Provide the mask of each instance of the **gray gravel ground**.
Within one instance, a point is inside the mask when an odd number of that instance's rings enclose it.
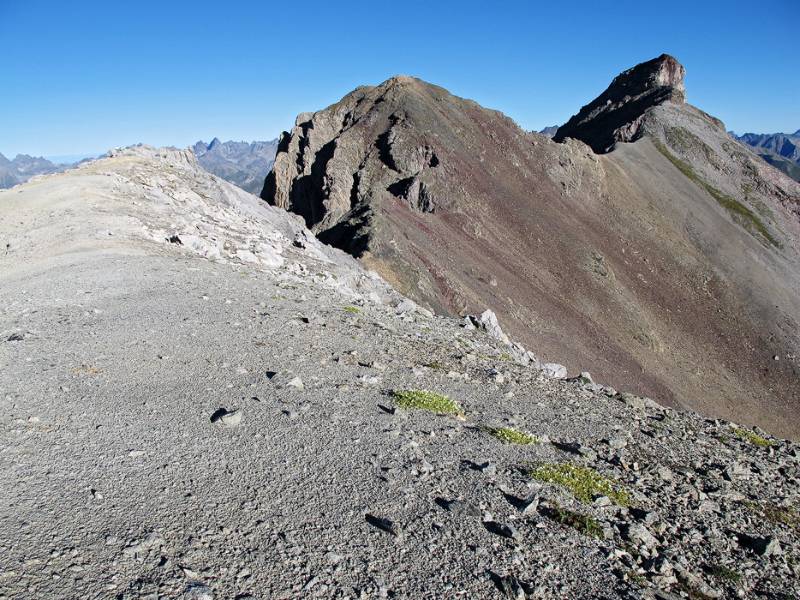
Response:
[[[13,241],[0,266],[0,598],[646,598],[792,598],[800,596],[799,446],[690,413],[682,413],[584,381],[554,380],[512,359],[510,349],[484,332],[414,310],[396,314],[399,298],[348,260],[307,240],[304,248],[278,241],[261,262],[238,258],[217,233],[251,225],[296,234],[276,211],[246,204],[258,201],[189,166],[175,166],[176,157],[139,150],[0,193],[0,234]],[[169,202],[145,200],[155,187],[173,199],[198,186],[207,192],[216,186],[228,193],[232,212],[191,248],[145,232],[166,230],[188,239],[186,213],[169,213]],[[629,496],[620,506],[614,493],[591,493],[582,501],[562,485],[535,480],[530,470],[562,462],[583,466],[608,478]],[[463,416],[446,416],[398,407],[392,390],[430,390],[450,396],[463,410]],[[532,433],[539,441],[529,445],[504,444],[486,429],[501,426]],[[239,425],[225,425],[218,410],[239,411]],[[110,226],[115,241],[97,240],[96,230]],[[150,186],[135,182],[130,173],[150,173]],[[51,216],[65,207],[71,218]],[[209,246],[223,249],[207,259]]]

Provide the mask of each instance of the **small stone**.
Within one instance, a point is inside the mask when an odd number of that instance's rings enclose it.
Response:
[[[769,536],[753,536],[743,533],[737,533],[737,538],[740,546],[749,549],[762,556],[766,557],[772,555],[778,555],[782,554],[782,549],[778,540]]]
[[[478,517],[481,513],[479,508],[473,504],[460,499],[448,500],[441,498],[436,498],[435,503],[449,512],[459,516]]]
[[[381,378],[377,376],[371,376],[363,375],[359,377],[359,381],[364,385],[373,386],[380,384]]]
[[[289,382],[287,382],[286,386],[295,388],[301,391],[304,390],[304,385],[301,379],[302,378],[295,376],[297,377],[292,378]]]
[[[540,499],[538,495],[535,495],[530,498],[524,500],[521,506],[521,511],[523,515],[532,515],[536,513],[540,503]]]
[[[644,399],[629,393],[622,393],[618,395],[618,398],[632,408],[639,410],[645,410],[646,404]]]
[[[494,312],[488,309],[482,313],[478,319],[478,322],[482,328],[492,337],[510,346],[510,341],[507,335],[502,331],[497,318]]]
[[[367,513],[365,516],[367,523],[393,536],[397,536],[398,532],[394,523],[394,522],[387,518],[380,517]]]
[[[183,596],[184,600],[214,600],[214,596],[212,590],[206,585],[199,583],[191,583],[185,590]]]
[[[635,523],[628,526],[627,532],[627,536],[629,540],[642,544],[648,548],[654,548],[658,543],[658,541],[643,524]]]
[[[242,414],[241,410],[237,409],[226,413],[220,417],[220,420],[224,425],[232,427],[238,426],[241,422]]]
[[[496,475],[497,470],[496,465],[490,462],[486,462],[478,465],[478,469],[483,473],[487,475],[492,476]]]
[[[519,579],[512,575],[507,575],[500,577],[494,576],[494,582],[499,591],[506,597],[512,600],[524,600],[528,597],[525,590]]]
[[[664,466],[660,466],[657,468],[657,472],[660,478],[664,481],[674,481],[674,475],[672,471],[668,467]]]
[[[406,298],[399,303],[395,308],[395,312],[397,315],[401,315],[415,311],[417,307],[416,303],[411,300]]]
[[[620,437],[616,437],[609,440],[608,444],[611,448],[616,449],[621,449],[627,447],[627,442],[624,438]]]
[[[484,521],[483,524],[487,531],[496,535],[512,539],[518,539],[520,535],[517,529],[513,525],[500,523],[495,521]]]
[[[554,363],[546,363],[541,366],[541,370],[542,374],[549,378],[554,379],[563,379],[567,377],[567,371],[566,367],[560,364]]]
[[[225,425],[230,427],[234,427],[240,424],[242,416],[241,411],[238,409],[229,410],[225,408],[219,408],[211,415],[210,420],[212,423]]]

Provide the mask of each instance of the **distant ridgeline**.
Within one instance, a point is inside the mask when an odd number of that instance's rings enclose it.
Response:
[[[8,159],[0,153],[0,189],[4,189],[9,188],[24,182],[37,175],[59,172],[73,165],[71,164],[55,164],[48,160],[42,157],[34,157],[27,155],[19,154],[12,160]]]
[[[268,141],[238,142],[233,141],[221,142],[217,137],[208,144],[202,141],[197,142],[192,148],[200,164],[205,170],[226,180],[249,192],[257,195],[261,191],[266,175],[272,167],[277,149],[277,140]]]
[[[731,135],[741,142],[751,146],[760,157],[795,180],[800,182],[800,129],[791,134],[780,133],[766,134],[746,133],[740,137],[731,131]]]

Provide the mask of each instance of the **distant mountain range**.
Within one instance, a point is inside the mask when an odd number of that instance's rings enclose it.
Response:
[[[800,129],[791,134],[782,133],[764,134],[746,133],[740,136],[730,131],[732,136],[741,142],[751,146],[760,157],[795,180],[800,182]]]
[[[72,165],[61,164],[57,165],[42,157],[33,157],[29,155],[19,154],[12,160],[7,159],[4,155],[0,154],[0,189],[9,188],[26,181],[36,175],[54,173],[63,170]]]
[[[270,141],[238,142],[234,141],[221,142],[216,136],[209,144],[199,141],[191,147],[201,166],[207,171],[222,178],[251,193],[258,194],[262,189],[265,177],[272,167],[277,149],[278,139]]]

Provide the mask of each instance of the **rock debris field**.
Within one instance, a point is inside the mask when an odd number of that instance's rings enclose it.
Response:
[[[187,152],[132,148],[65,173],[38,178],[0,194],[0,335],[0,598],[238,599],[253,598],[796,598],[800,593],[799,445],[742,426],[661,407],[654,402],[595,384],[587,374],[559,380],[557,365],[540,365],[518,346],[506,343],[490,316],[462,321],[434,316],[404,299],[346,255],[317,243],[297,219],[201,171]]]

